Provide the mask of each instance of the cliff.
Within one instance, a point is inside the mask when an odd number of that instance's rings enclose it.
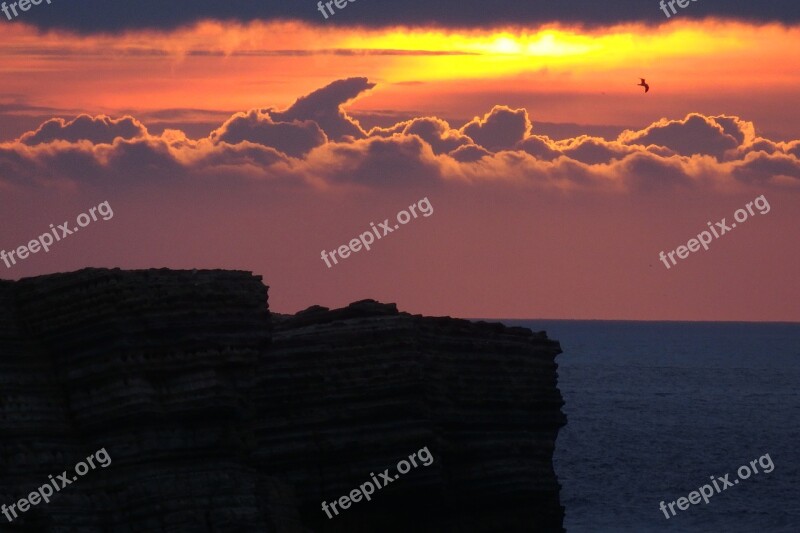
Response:
[[[0,527],[10,531],[83,532],[195,531],[268,532],[419,532],[562,531],[563,511],[551,459],[558,430],[565,422],[554,360],[561,348],[543,333],[491,324],[399,313],[394,305],[362,300],[338,311],[315,306],[293,316],[269,314],[266,287],[250,273],[226,271],[131,271],[90,269],[0,284],[0,504],[11,504],[103,447],[113,463],[91,471],[10,523],[0,514]],[[375,494],[329,519],[320,507],[345,495],[425,446],[433,463],[415,468]]]

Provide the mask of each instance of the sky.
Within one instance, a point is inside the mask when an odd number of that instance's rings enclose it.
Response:
[[[315,2],[193,1],[45,2],[0,18],[0,251],[15,251],[50,231],[64,237],[48,248],[0,264],[0,278],[15,279],[88,267],[242,269],[261,275],[270,287],[270,309],[292,313],[313,305],[336,307],[365,298],[397,303],[401,310],[429,315],[508,318],[799,321],[800,146],[800,3],[693,0],[667,18],[657,1],[443,2],[356,0],[323,15]],[[373,229],[382,237],[333,263],[324,256]],[[105,202],[112,212],[65,235],[56,226],[76,229],[78,216]],[[690,242],[721,228],[706,249]],[[413,206],[419,215],[399,224],[395,215]]]

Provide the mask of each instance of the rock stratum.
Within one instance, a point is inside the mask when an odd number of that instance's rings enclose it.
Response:
[[[394,305],[366,300],[335,310],[315,306],[292,316],[270,314],[262,279],[245,271],[87,270],[0,283],[0,504],[12,504],[103,447],[112,459],[110,466],[93,470],[10,522],[0,514],[0,531],[116,533],[129,532],[561,532],[564,514],[552,460],[558,429],[565,424],[554,359],[561,351],[558,343],[528,329],[449,318],[433,318],[399,312]],[[427,446],[434,463],[417,468],[331,519],[321,510],[321,501],[334,502],[387,468],[394,472],[399,461]]]

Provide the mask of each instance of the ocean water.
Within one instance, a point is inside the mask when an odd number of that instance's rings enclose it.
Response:
[[[559,356],[559,382],[569,423],[559,433],[554,463],[562,488],[561,497],[566,509],[565,527],[568,533],[627,532],[788,532],[800,533],[800,324],[522,320],[502,320],[507,324],[547,331],[550,337],[560,341],[564,353]],[[666,518],[658,503],[669,503],[728,473],[731,482],[738,478],[737,469],[767,454],[775,467],[769,474],[759,465],[757,473],[695,505]]]

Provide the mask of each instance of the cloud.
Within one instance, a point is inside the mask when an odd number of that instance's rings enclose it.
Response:
[[[733,137],[739,145],[752,142],[756,138],[754,125],[750,122],[746,121],[734,116],[729,116],[722,115],[718,116],[707,117],[712,120],[722,128],[724,133]]]
[[[564,154],[553,141],[547,137],[534,135],[526,138],[518,143],[517,147],[522,150],[538,159],[550,161]]]
[[[22,143],[30,146],[60,140],[75,142],[82,140],[87,140],[95,144],[104,143],[110,144],[117,138],[129,139],[146,137],[147,133],[146,127],[133,117],[126,116],[116,120],[104,115],[93,117],[83,114],[68,122],[60,118],[53,118],[43,123],[37,130],[23,134],[20,139]]]
[[[309,120],[293,120],[289,122],[274,122],[269,113],[259,110],[252,110],[246,113],[238,113],[229,119],[221,126],[210,134],[212,141],[217,143],[222,142],[230,144],[235,144],[247,141],[273,147],[277,150],[293,157],[300,157],[315,147],[323,144],[327,141],[327,137],[317,123]]]
[[[374,87],[375,84],[362,77],[355,77],[336,81],[303,97],[298,98],[294,104],[284,111],[278,111],[271,109],[266,110],[274,120],[287,122],[312,120],[322,129],[329,138],[335,141],[342,141],[349,137],[357,139],[366,137],[366,133],[355,120],[350,117],[343,111],[342,106],[364,92]]]
[[[491,152],[477,145],[464,145],[466,146],[461,146],[449,153],[450,157],[462,163],[469,163],[478,161],[485,157],[491,157]]]
[[[168,129],[156,136],[135,119],[79,116],[74,121],[50,120],[13,142],[0,143],[0,185],[7,187],[33,187],[66,181],[79,184],[134,184],[142,182],[240,179],[304,187],[402,187],[417,183],[489,183],[499,186],[531,187],[569,191],[610,191],[648,194],[665,190],[732,189],[753,186],[800,187],[800,140],[778,142],[755,136],[755,125],[738,117],[691,114],[679,120],[663,119],[637,131],[625,130],[616,141],[585,135],[555,141],[546,136],[532,135],[527,110],[498,106],[456,131],[443,119],[419,116],[387,128],[373,128],[368,135],[341,109],[344,104],[374,85],[359,77],[337,81],[300,99],[284,111],[261,109],[233,115],[207,137],[192,139],[180,130]]]
[[[225,143],[219,143],[214,145],[213,149],[199,150],[196,158],[193,162],[194,168],[207,169],[209,174],[231,172],[241,169],[260,169],[267,168],[276,163],[288,163],[287,157],[282,153],[274,148],[252,143],[247,140],[233,145]]]
[[[622,159],[627,155],[639,151],[636,149],[617,142],[609,142],[597,137],[581,136],[577,138],[565,140],[557,142],[556,146],[560,149],[561,153],[573,159],[589,164],[593,164],[608,163],[615,159]]]
[[[25,12],[25,22],[43,28],[62,28],[87,33],[118,32],[131,29],[173,29],[207,19],[235,22],[245,22],[257,20],[303,20],[313,23],[368,27],[393,27],[405,25],[435,24],[452,27],[473,27],[521,25],[535,25],[554,22],[591,26],[633,22],[668,23],[661,10],[639,0],[618,0],[613,3],[579,0],[568,3],[548,2],[537,4],[536,9],[516,0],[496,0],[488,10],[485,2],[478,0],[461,0],[457,2],[431,2],[427,0],[408,0],[401,2],[390,0],[373,0],[346,4],[346,9],[336,10],[335,20],[325,20],[314,4],[290,2],[254,2],[250,0],[195,0],[179,7],[166,5],[160,0],[137,0],[137,9],[132,10],[123,3],[104,0],[83,0],[77,3],[57,2]],[[733,3],[720,0],[705,0],[681,12],[681,17],[698,19],[707,17],[734,18],[790,24],[800,21],[800,8],[795,0],[772,0],[768,2]]]
[[[783,143],[783,151],[788,154],[794,155],[796,157],[800,158],[800,140],[796,140],[788,143]]]
[[[472,140],[467,136],[454,129],[444,120],[433,117],[424,117],[402,122],[388,128],[374,128],[369,132],[369,136],[380,136],[387,137],[397,133],[405,135],[416,135],[429,144],[436,154],[447,153],[465,145],[472,144]]]
[[[697,172],[697,168],[693,166],[693,161],[679,158],[662,158],[648,152],[639,152],[620,160],[613,168],[616,174],[620,176],[626,187],[635,192],[655,192],[679,188],[689,188],[703,176],[703,172]]]
[[[767,183],[771,182],[782,183],[792,183],[800,178],[800,168],[797,157],[780,153],[771,155],[764,152],[753,152],[748,154],[743,161],[737,163],[733,168],[733,177],[747,183]]]
[[[435,180],[441,178],[441,166],[430,145],[415,136],[395,135],[389,138],[374,137],[349,143],[332,143],[313,151],[309,156],[305,170],[322,177],[332,183],[352,183],[371,186],[400,186],[427,180]]]
[[[698,154],[711,155],[722,161],[725,157],[727,151],[738,148],[749,133],[743,130],[748,124],[733,117],[706,117],[696,113],[692,113],[682,120],[671,120],[663,119],[640,131],[624,130],[617,139],[624,144],[657,145],[669,148],[679,154],[687,156]]]
[[[531,125],[526,109],[511,109],[506,106],[496,106],[481,119],[476,117],[462,127],[460,131],[474,140],[478,144],[489,150],[496,150],[509,149],[525,138],[530,133]]]

